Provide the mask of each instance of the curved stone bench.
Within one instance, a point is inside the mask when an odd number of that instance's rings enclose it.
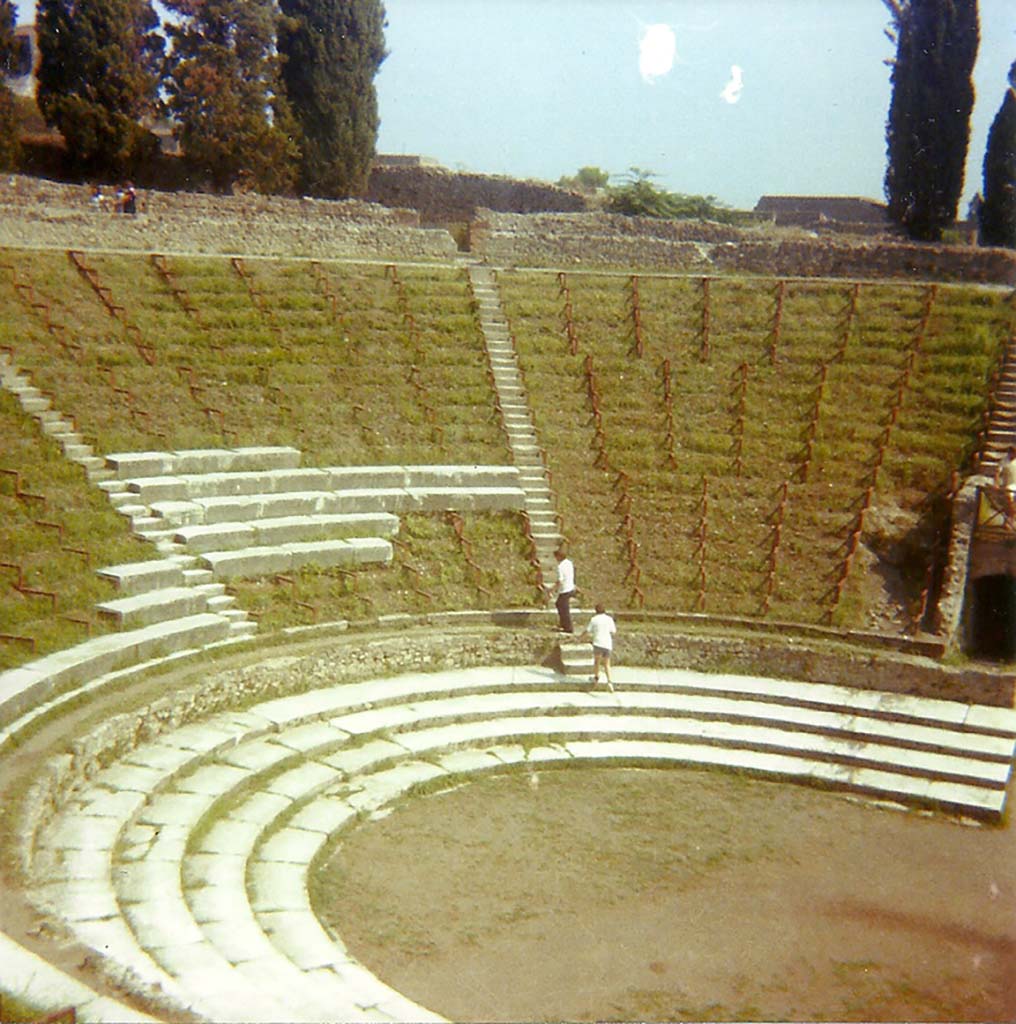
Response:
[[[1002,811],[1016,732],[1014,711],[829,686],[665,670],[620,668],[615,671],[616,694],[574,688],[550,670],[517,668],[409,675],[337,686],[268,701],[169,732],[100,772],[81,796],[37,835],[38,898],[62,916],[80,940],[108,954],[119,968],[175,997],[183,1007],[218,1020],[278,1020],[277,994],[286,991],[286,1019],[434,1019],[434,1015],[394,992],[353,960],[339,938],[327,934],[309,907],[306,875],[329,840],[364,814],[383,810],[421,786],[453,782],[468,774],[563,763],[723,766],[993,817]]]

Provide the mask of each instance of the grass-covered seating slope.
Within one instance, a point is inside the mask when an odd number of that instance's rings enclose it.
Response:
[[[299,448],[305,466],[508,464],[511,458],[498,417],[483,342],[465,272],[447,267],[216,258],[187,258],[6,250],[0,253],[0,346],[99,453],[283,445]],[[231,589],[267,629],[321,619],[533,602],[536,576],[521,512],[492,514],[409,514],[402,520],[393,566],[352,571],[306,569],[266,579],[231,581]],[[46,444],[32,422],[8,402],[15,425],[5,435],[22,435],[27,449],[8,459],[34,487]],[[40,631],[16,625],[4,601],[0,631],[36,638],[35,650],[20,641],[2,645],[0,664],[10,666],[52,649]],[[136,552],[93,556],[90,566],[61,558],[61,572],[72,572],[102,600],[110,584],[91,579],[98,566],[144,558]],[[129,530],[110,509],[93,536],[131,547]],[[102,502],[78,468],[68,468],[81,494],[65,502],[67,508]],[[38,547],[34,538],[12,541],[12,562]]]
[[[978,443],[992,373],[1012,332],[1014,309],[1009,292],[961,286],[645,276],[512,271],[499,274],[499,282],[560,511],[589,603],[600,598],[615,606],[869,628],[884,584],[875,559],[888,553],[897,593],[907,604],[906,630],[919,627],[935,586],[954,472],[962,471]]]

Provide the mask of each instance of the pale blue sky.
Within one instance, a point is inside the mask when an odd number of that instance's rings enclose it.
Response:
[[[553,180],[590,164],[619,175],[633,165],[656,172],[660,185],[675,191],[712,194],[733,206],[750,207],[765,193],[848,194],[881,198],[885,161],[884,126],[890,98],[889,69],[883,62],[895,49],[882,33],[890,18],[881,0],[388,0],[387,57],[377,79],[381,119],[379,152],[430,155],[451,168]],[[981,187],[981,165],[988,129],[1005,93],[1008,68],[1016,56],[1016,1],[980,0],[981,46],[974,77],[977,95],[961,216],[971,195]],[[646,82],[639,70],[640,39],[647,27],[661,23],[674,30],[677,59],[669,72]],[[743,86],[736,104],[720,98],[735,65],[742,69]]]

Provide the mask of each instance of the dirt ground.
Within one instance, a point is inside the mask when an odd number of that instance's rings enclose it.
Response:
[[[1016,840],[1011,827],[988,827],[875,805],[808,788],[708,771],[589,768],[492,777],[409,801],[385,818],[368,822],[343,838],[311,882],[316,911],[379,977],[428,1008],[455,1020],[667,1020],[1016,1021]]]

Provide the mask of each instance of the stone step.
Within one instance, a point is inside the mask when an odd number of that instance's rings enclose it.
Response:
[[[294,468],[299,466],[301,455],[297,449],[283,446],[263,446],[231,449],[217,449],[170,452],[137,452],[113,453],[106,456],[107,464],[120,479],[182,474],[239,471],[255,472]]]
[[[309,565],[321,567],[354,567],[367,564],[385,564],[393,559],[393,550],[390,542],[380,538],[347,538],[347,539],[285,544],[206,553],[201,556],[201,563],[211,571],[216,579],[262,576],[290,572]]]
[[[185,501],[199,498],[370,489],[401,489],[447,487],[493,487],[510,485],[515,482],[515,470],[509,465],[491,465],[399,466],[395,465],[281,469],[261,471],[212,472],[196,474],[169,474],[151,477],[132,477],[126,479],[127,486],[140,502],[149,505],[164,501]]]
[[[475,486],[391,489],[352,489],[345,491],[288,492],[281,494],[263,494],[202,498],[189,501],[154,502],[150,509],[174,538],[182,527],[231,523],[248,523],[261,519],[274,519],[308,516],[380,513],[402,514],[410,512],[445,511],[481,511],[519,509],[524,505],[524,493],[519,486],[491,487]],[[516,481],[515,467],[509,467]]]
[[[166,559],[112,565],[98,569],[97,574],[101,577],[112,581],[119,591],[126,595],[136,595],[152,591],[182,586],[184,582],[184,571],[178,562]]]
[[[155,590],[100,603],[95,607],[99,615],[113,619],[121,629],[133,629],[173,619],[180,619],[207,611],[207,597],[195,588],[181,586]]]
[[[559,764],[711,765],[996,818],[1003,810],[1016,726],[1013,711],[812,684],[624,667],[613,670],[615,691],[574,684],[547,669],[521,667],[407,675],[309,690],[165,732],[154,742],[141,744],[123,761],[101,769],[37,835],[35,851],[49,866],[36,897],[116,974],[127,968],[208,1019],[268,1019],[279,1011],[272,993],[286,992],[286,1019],[312,1019],[324,1004],[344,1019],[368,1006],[397,1019],[431,1019],[425,1009],[407,1005],[362,967],[350,978],[343,949],[322,931],[307,898],[307,878],[317,855],[350,824],[396,805],[421,783],[514,765],[529,771]],[[235,636],[249,635],[253,624],[236,622]],[[344,965],[338,975],[326,969],[332,961]]]
[[[335,539],[358,536],[372,536],[388,538],[397,535],[399,528],[399,516],[382,513],[295,516],[182,527],[175,531],[174,540],[192,552],[237,550],[245,548],[303,541]]]

